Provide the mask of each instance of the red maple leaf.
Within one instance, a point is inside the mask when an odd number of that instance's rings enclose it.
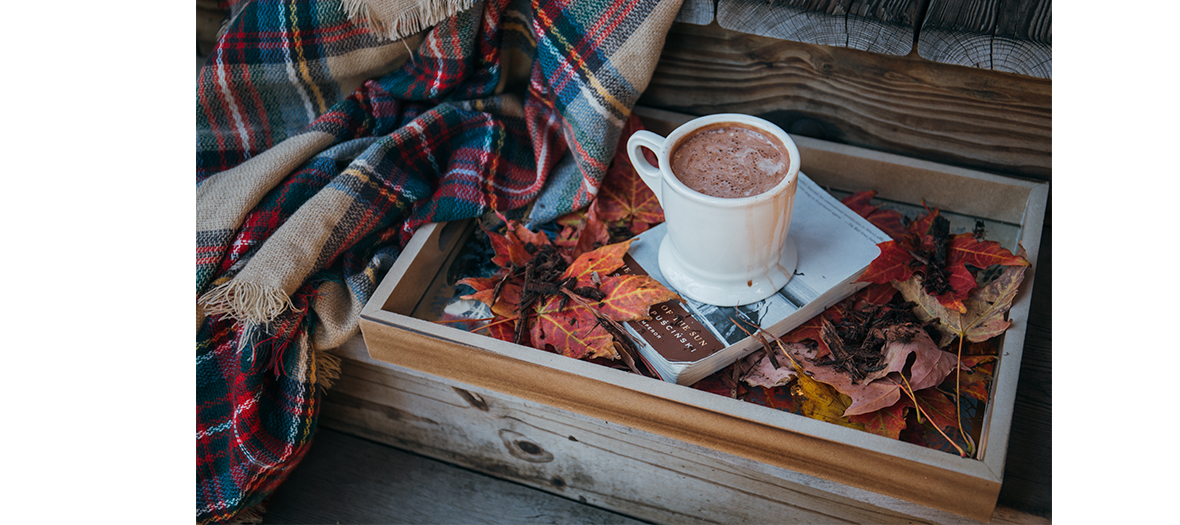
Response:
[[[542,348],[546,345],[552,345],[558,353],[577,359],[599,357],[614,358],[613,337],[600,325],[594,314],[584,307],[578,306],[562,308],[562,297],[551,297],[537,308],[535,321],[531,328],[532,340],[536,346]]]
[[[883,306],[889,303],[893,298],[897,294],[898,290],[889,284],[871,284],[853,295],[852,299],[857,308],[861,308],[867,305]]]
[[[569,254],[571,261],[583,254],[609,244],[611,239],[607,224],[600,220],[597,210],[598,206],[597,200],[589,206],[585,215],[585,220],[578,234],[577,240]]]
[[[859,278],[857,282],[865,282],[881,284],[887,284],[893,281],[903,281],[909,278],[915,270],[912,264],[914,260],[907,245],[902,241],[893,240],[880,243],[876,246],[880,249],[880,254],[871,263]]]
[[[927,208],[928,213],[911,222],[907,228],[909,233],[920,238],[926,234],[935,218],[940,215],[940,210],[937,208],[931,210]]]
[[[462,296],[462,299],[478,300],[491,307],[493,314],[503,317],[510,317],[515,315],[520,300],[521,282],[510,280],[501,285],[499,296],[493,305],[492,299],[495,292],[495,288],[499,282],[503,280],[503,275],[499,277],[481,278],[466,278],[457,282],[461,284],[465,284],[475,289],[475,293]]]
[[[1015,266],[1029,266],[1030,264],[1026,259],[1012,253],[994,241],[983,241],[976,239],[972,233],[965,233],[952,236],[948,244],[948,263],[959,263],[980,268],[986,268],[992,265]]]
[[[501,319],[502,322],[495,322],[488,325],[488,334],[493,338],[508,342],[514,342],[515,338],[515,334],[514,323],[509,322],[505,319]],[[523,344],[530,344],[528,341]]]
[[[1013,254],[995,241],[981,241],[971,233],[948,236],[941,245],[935,239],[935,220],[940,216],[937,208],[909,225],[908,234],[890,241],[878,244],[880,253],[857,280],[878,284],[905,282],[918,272],[929,277],[926,290],[945,307],[960,312],[966,312],[965,301],[977,284],[976,277],[968,267],[985,268],[992,265],[1025,266],[1029,264],[1023,257]],[[940,266],[932,267],[940,254],[944,259]],[[862,207],[863,195],[852,203]],[[947,222],[941,218],[942,231],[946,232]],[[934,277],[938,277],[943,284],[939,285]]]
[[[535,248],[550,244],[548,237],[542,232],[533,232],[523,225],[511,220],[504,219],[507,225],[507,231],[503,236],[485,230],[496,255],[490,260],[502,268],[517,267],[523,267],[528,261],[532,260]],[[533,247],[533,251],[530,251],[529,245]]]
[[[924,414],[929,418],[931,424],[940,429],[957,428],[959,423],[957,416],[957,408],[955,402],[945,394],[934,388],[915,391],[915,397]]]
[[[870,203],[871,199],[876,195],[877,191],[862,191],[849,195],[840,201],[894,239],[900,239],[906,236],[908,232],[901,213],[894,210],[888,210],[882,209]]]
[[[904,398],[892,406],[868,413],[849,416],[850,421],[863,424],[867,431],[893,439],[898,439],[902,430],[907,426],[906,411],[913,411],[914,405],[908,398]]]

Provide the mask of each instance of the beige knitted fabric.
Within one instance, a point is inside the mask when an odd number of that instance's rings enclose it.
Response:
[[[398,40],[419,32],[458,12],[468,9],[475,4],[475,0],[343,0],[342,4],[352,20],[365,20],[372,32],[392,40]]]

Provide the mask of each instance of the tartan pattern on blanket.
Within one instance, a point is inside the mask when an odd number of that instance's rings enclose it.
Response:
[[[476,217],[490,210],[507,211],[533,205],[532,221],[541,223],[591,202],[614,154],[620,131],[654,67],[654,59],[637,65],[611,61],[615,53],[633,57],[637,40],[648,55],[657,54],[680,1],[632,0],[537,1],[487,0],[437,23],[432,30],[397,43],[381,40],[345,15],[338,1],[250,0],[221,3],[235,15],[199,76],[197,95],[197,297],[239,282],[282,293],[286,306],[262,319],[224,310],[197,311],[197,522],[225,521],[266,498],[306,453],[318,420],[320,395],[334,374],[337,359],[326,352],[356,333],[359,311],[414,232],[421,224]],[[634,34],[654,29],[655,37]]]

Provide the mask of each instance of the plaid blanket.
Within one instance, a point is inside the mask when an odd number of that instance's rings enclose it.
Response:
[[[328,352],[356,333],[360,310],[415,230],[424,223],[475,217],[487,212],[526,209],[531,223],[543,223],[589,203],[595,195],[635,101],[646,86],[681,0],[456,1],[450,9],[439,9],[439,0],[422,0],[439,19],[414,19],[433,28],[415,35],[394,34],[411,24],[372,21],[397,0],[376,1],[372,10],[357,9],[357,1],[231,0],[220,4],[232,18],[198,78],[196,295],[197,299],[197,522],[228,521],[263,501],[306,453],[317,424],[321,394],[338,372],[338,360]]]

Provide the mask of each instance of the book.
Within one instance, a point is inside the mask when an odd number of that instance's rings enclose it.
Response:
[[[876,244],[890,240],[889,236],[847,207],[800,172],[788,237],[798,251],[798,264],[792,279],[774,295],[762,301],[739,307],[720,307],[686,299],[653,305],[650,319],[624,323],[637,345],[642,358],[662,380],[689,386],[762,347],[761,342],[746,333],[755,333],[749,322],[775,335],[785,334],[869,284],[854,282],[880,253]],[[671,289],[658,267],[658,247],[666,231],[665,223],[636,236],[618,272],[647,274]]]

